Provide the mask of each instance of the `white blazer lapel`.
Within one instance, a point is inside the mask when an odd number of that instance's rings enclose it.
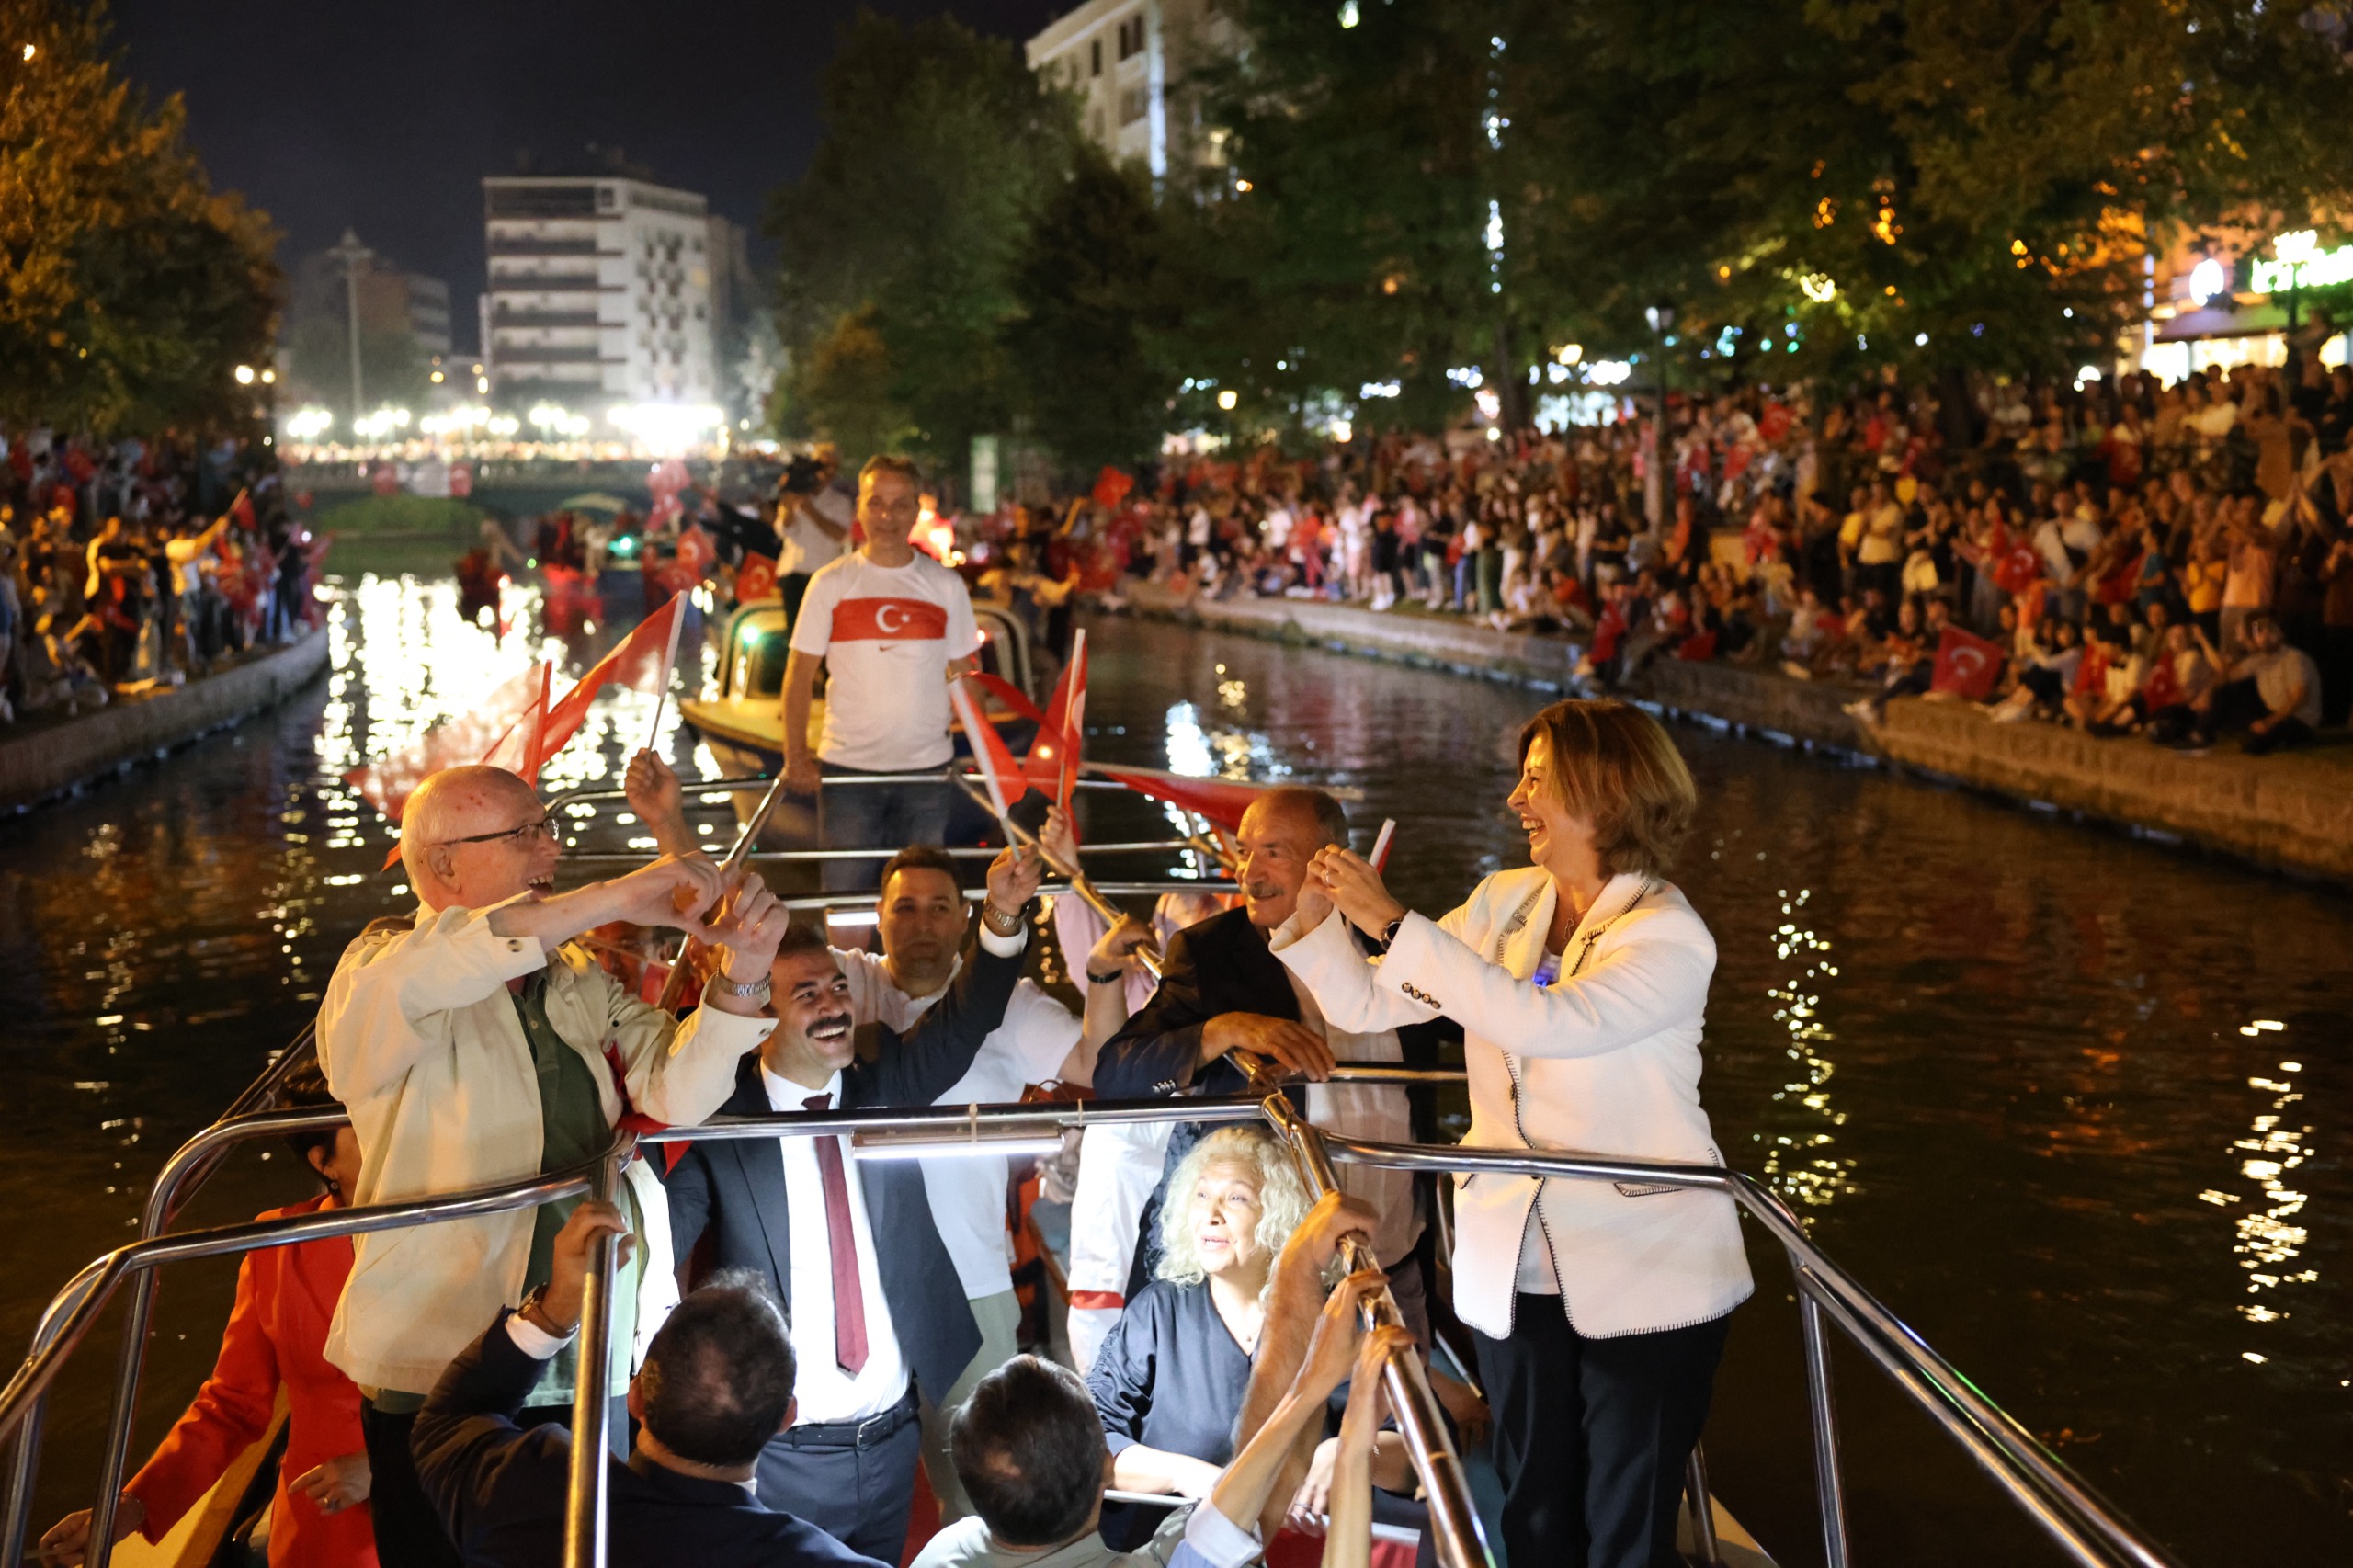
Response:
[[[1552,878],[1548,874],[1539,881],[1531,894],[1523,894],[1518,904],[1505,915],[1505,925],[1498,932],[1490,949],[1495,960],[1517,979],[1527,980],[1534,973],[1543,956],[1545,935],[1549,929],[1558,896]]]

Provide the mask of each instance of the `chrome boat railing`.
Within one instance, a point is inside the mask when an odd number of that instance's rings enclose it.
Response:
[[[1267,1119],[1288,1142],[1312,1185],[1326,1189],[1338,1164],[1448,1173],[1485,1171],[1576,1180],[1634,1181],[1723,1191],[1781,1247],[1798,1285],[1825,1558],[1836,1568],[1851,1562],[1824,1324],[1835,1325],[1975,1459],[2006,1496],[2085,1568],[2171,1568],[2172,1560],[1811,1242],[1795,1214],[1761,1183],[1729,1169],[1525,1151],[1370,1142],[1326,1134],[1302,1119],[1279,1095],[1226,1099],[890,1109],[718,1119],[704,1126],[644,1133],[641,1143],[844,1133],[901,1135],[893,1153],[952,1153],[960,1146],[1115,1121]],[[163,1263],[530,1206],[614,1180],[624,1145],[608,1154],[572,1171],[475,1192],[144,1239],[100,1258],[71,1279],[45,1313],[28,1359],[0,1394],[0,1439],[17,1438],[0,1564],[19,1562],[39,1453],[40,1396],[125,1275],[149,1275]],[[1434,1544],[1447,1568],[1493,1568],[1462,1473],[1417,1358],[1389,1367],[1390,1394],[1429,1504]],[[207,1130],[167,1161],[158,1193],[238,1141],[336,1123],[335,1112],[248,1114]],[[568,1568],[603,1563],[600,1466],[583,1458],[571,1495],[566,1534]],[[594,1439],[609,1407],[608,1358],[583,1355],[577,1431]],[[123,1459],[128,1422],[111,1426],[107,1473],[119,1477]],[[1692,1467],[1694,1517],[1709,1517],[1703,1466]],[[608,1280],[591,1290],[597,1332],[607,1332]],[[107,1561],[106,1536],[93,1531],[92,1562]],[[575,1455],[601,1456],[602,1443],[576,1442]],[[1370,1310],[1377,1319],[1395,1310],[1383,1300]]]

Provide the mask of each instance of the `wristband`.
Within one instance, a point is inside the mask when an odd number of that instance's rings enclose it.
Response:
[[[1105,985],[1118,983],[1124,978],[1124,971],[1116,971],[1108,974],[1099,975],[1089,970],[1086,971],[1086,977],[1091,985]]]

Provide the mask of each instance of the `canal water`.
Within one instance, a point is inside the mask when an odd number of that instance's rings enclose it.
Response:
[[[1703,819],[1677,875],[1720,943],[1703,1093],[1729,1160],[1773,1183],[1833,1256],[2188,1564],[2342,1564],[2353,1556],[2353,1335],[2344,1141],[2353,1125],[2353,908],[2336,894],[2052,818],[1691,728],[1677,732],[1703,790]],[[50,1292],[84,1261],[133,1235],[141,1197],[162,1155],[211,1118],[308,1016],[344,944],[366,919],[403,905],[385,827],[338,778],[421,722],[457,710],[545,652],[577,668],[610,633],[541,641],[529,592],[516,591],[506,636],[461,622],[446,576],[352,569],[335,610],[332,677],[279,711],[73,801],[0,825],[0,1051],[16,1135],[0,1147],[0,1195],[12,1217],[0,1336],[21,1347]],[[1094,632],[1090,750],[1101,759],[1359,788],[1358,823],[1399,822],[1392,883],[1414,905],[1437,914],[1525,847],[1505,811],[1517,728],[1542,699],[1513,688],[1156,624],[1110,620]],[[1953,1445],[1854,1353],[1835,1361],[1859,1562],[2056,1562]],[[1821,1561],[1796,1323],[1785,1266],[1751,1231],[1759,1296],[1737,1319],[1707,1445],[1723,1500],[1785,1564]],[[209,1366],[234,1271],[194,1265],[168,1275],[140,1433],[143,1452]],[[111,1324],[76,1358],[55,1400],[37,1529],[85,1499],[101,1429]],[[233,1161],[200,1199],[191,1220],[223,1223],[304,1193],[284,1153]],[[603,780],[647,732],[652,701],[626,692],[603,704],[552,782]],[[663,744],[685,763],[695,748],[665,715]]]

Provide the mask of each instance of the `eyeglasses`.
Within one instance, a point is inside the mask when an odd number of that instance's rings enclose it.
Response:
[[[508,842],[522,845],[531,836],[542,836],[551,841],[557,839],[561,828],[551,816],[544,815],[540,819],[526,823],[510,829],[441,841],[438,846],[452,846],[478,843]]]

